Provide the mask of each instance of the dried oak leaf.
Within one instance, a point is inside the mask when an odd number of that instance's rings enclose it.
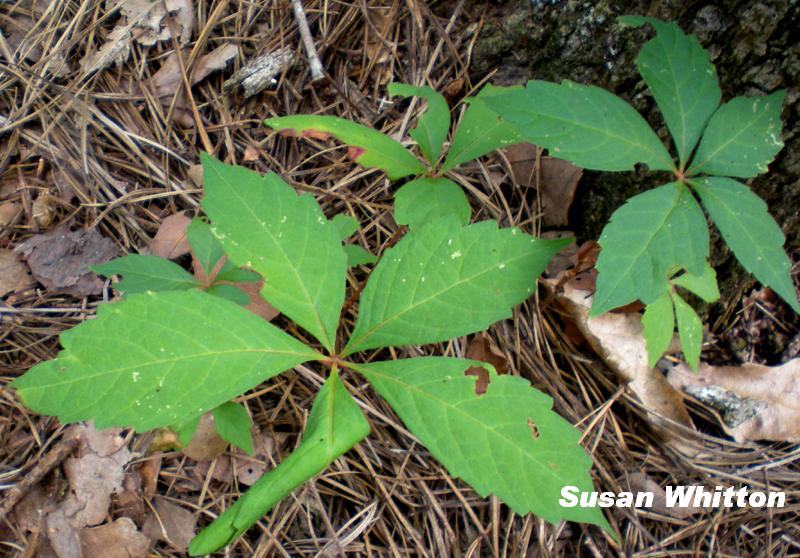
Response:
[[[701,361],[698,373],[694,374],[687,365],[680,363],[670,369],[667,376],[670,384],[721,412],[725,431],[737,441],[752,440],[786,441],[792,443],[800,443],[800,359],[793,359],[779,366],[772,367],[756,364],[746,364],[739,366],[712,366]]]
[[[111,522],[98,527],[81,529],[80,534],[80,541],[83,558],[144,558],[147,554],[150,543],[150,539],[137,529],[133,521],[125,516]]]
[[[155,513],[148,515],[142,529],[145,534],[152,539],[165,541],[178,552],[185,552],[191,540],[195,535],[197,518],[192,512],[169,501],[164,498],[157,497],[154,506]]]
[[[682,445],[676,437],[673,422],[695,429],[684,404],[682,395],[668,383],[661,371],[648,366],[647,354],[640,314],[628,313],[606,313],[596,317],[589,317],[593,296],[590,291],[583,290],[572,281],[562,282],[563,272],[555,277],[543,280],[544,285],[552,292],[555,299],[563,308],[592,348],[601,358],[622,380],[626,381],[648,411],[649,420],[666,439],[682,450],[692,451]]]
[[[35,236],[19,245],[15,250],[23,256],[36,279],[50,291],[75,295],[80,297],[101,292],[103,283],[94,273],[89,270],[89,266],[107,262],[118,254],[118,249],[111,240],[103,237],[95,229],[70,231],[62,227],[48,233]]]
[[[149,247],[150,253],[156,256],[168,259],[172,259],[177,258],[189,253],[190,249],[186,231],[191,219],[186,215],[186,211],[181,211],[169,216],[162,221],[156,234]]]
[[[584,171],[567,161],[551,157],[539,156],[539,194],[541,199],[543,223],[547,226],[565,226],[568,222],[568,212],[574,198],[576,189]],[[537,146],[530,144],[522,143],[505,148],[504,152],[510,164],[514,181],[518,186],[531,187],[536,185],[536,176]]]
[[[29,271],[27,266],[21,261],[18,255],[11,250],[4,249],[0,249],[0,296],[4,296],[9,293],[22,291],[32,286],[35,282]]]

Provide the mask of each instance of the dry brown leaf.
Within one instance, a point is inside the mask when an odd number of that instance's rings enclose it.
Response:
[[[138,525],[143,524],[145,517],[145,505],[142,490],[142,478],[138,470],[131,468],[126,471],[121,491],[113,498],[113,517],[128,517]]]
[[[593,296],[590,292],[577,287],[573,281],[568,281],[559,287],[561,276],[542,281],[551,291],[556,288],[554,297],[567,312],[592,348],[621,379],[627,382],[649,412],[649,418],[667,440],[677,442],[677,446],[685,450],[677,439],[671,421],[681,424],[689,428],[694,428],[680,393],[673,388],[659,370],[648,367],[647,354],[640,315],[607,313],[596,317],[589,317]]]
[[[46,192],[41,192],[37,197],[32,206],[31,216],[37,225],[42,228],[46,228],[52,223],[56,213],[55,200]]]
[[[152,498],[156,494],[158,478],[161,468],[163,456],[161,452],[155,452],[140,464],[139,471],[142,481],[142,488],[145,494],[148,498]]]
[[[251,302],[244,308],[268,321],[270,321],[281,313],[261,296],[260,292],[263,285],[263,280],[256,283],[238,283],[234,285],[241,290],[249,297]]]
[[[698,373],[694,374],[686,364],[680,362],[668,371],[668,380],[670,384],[714,408],[720,412],[726,432],[738,441],[752,440],[786,441],[792,443],[800,443],[800,359],[793,359],[780,366],[771,367],[757,364],[746,364],[739,366],[712,366],[701,361]]]
[[[574,198],[577,186],[582,176],[582,169],[573,165],[567,161],[551,157],[541,156],[539,160],[539,191],[542,207],[542,221],[547,226],[565,226],[568,222],[568,212]],[[505,154],[510,164],[514,181],[518,186],[529,187],[535,186],[537,152],[538,148],[534,145],[525,143],[510,146],[504,149]]]
[[[0,227],[8,226],[17,216],[22,209],[21,205],[15,202],[7,202],[0,204]]]
[[[66,511],[60,508],[49,513],[46,518],[46,525],[48,538],[50,543],[58,558],[83,558],[80,537],[80,530],[74,526],[68,518]]]
[[[63,467],[70,489],[67,497],[61,504],[59,510],[64,512],[72,525],[77,528],[97,525],[106,519],[112,495],[121,492],[125,473],[125,467],[133,457],[121,435],[121,430],[115,429],[96,430],[91,424],[71,426],[71,430],[81,438],[79,455],[65,460]]]
[[[80,540],[83,558],[144,558],[147,554],[150,544],[149,538],[139,531],[134,523],[130,518],[122,517],[113,522],[98,527],[81,529]]]
[[[35,282],[28,269],[28,268],[14,251],[5,249],[0,249],[0,296],[4,296],[11,292],[17,292],[25,290],[35,284]]]
[[[153,86],[158,97],[172,97],[183,85],[183,77],[180,62],[174,50],[165,60],[159,69],[148,81]],[[199,58],[192,71],[189,82],[192,86],[206,78],[210,73],[216,70],[224,69],[227,63],[238,55],[238,45],[227,43],[218,47],[211,52]],[[188,63],[189,50],[184,50],[184,64]]]
[[[189,167],[186,172],[187,176],[193,183],[197,187],[202,189],[204,181],[203,179],[204,173],[202,165],[198,164]]]
[[[96,229],[69,231],[62,227],[48,233],[34,236],[20,245],[15,249],[26,261],[34,277],[50,291],[80,296],[101,293],[103,283],[94,273],[89,270],[89,266],[107,262],[118,254],[118,249],[111,240],[101,236]]]
[[[183,453],[189,457],[197,461],[210,460],[215,458],[222,454],[227,449],[228,443],[218,435],[214,422],[212,413],[206,413],[201,418],[194,435],[187,447],[183,449]]]
[[[674,506],[668,508],[666,498],[666,491],[662,486],[651,479],[644,472],[635,472],[627,474],[628,490],[633,493],[642,492],[649,492],[653,494],[653,505],[650,509],[654,512],[665,515],[681,519],[685,519],[704,511],[704,508],[691,506],[686,507]]]
[[[190,249],[186,230],[191,220],[186,214],[186,211],[181,211],[166,218],[162,221],[156,234],[149,248],[151,254],[162,258],[171,259],[177,258],[189,253]]]
[[[238,482],[247,486],[251,486],[260,479],[270,466],[271,460],[274,456],[277,447],[285,441],[286,437],[282,434],[272,434],[263,431],[254,437],[254,455],[251,457],[236,449],[236,459],[235,474]]]
[[[495,346],[488,334],[484,333],[479,333],[472,338],[467,347],[466,352],[466,358],[481,361],[491,364],[499,374],[507,373],[508,367],[508,361],[498,347]],[[484,394],[488,388],[489,380],[489,375],[484,367],[469,367],[464,374],[478,377],[475,386],[475,392],[479,395]]]
[[[247,145],[243,157],[243,162],[250,162],[257,161],[260,157],[260,152],[259,148],[253,145]]]
[[[157,497],[154,504],[155,514],[149,514],[142,530],[146,535],[155,540],[162,540],[166,542],[177,551],[182,552],[186,551],[191,540],[195,536],[197,518],[192,512],[169,501],[164,498]]]

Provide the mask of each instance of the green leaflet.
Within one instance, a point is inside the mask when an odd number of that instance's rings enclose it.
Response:
[[[512,307],[529,297],[533,291],[537,279],[554,254],[572,240],[547,241],[534,238],[515,229],[498,229],[495,221],[486,221],[463,227],[454,219],[441,218],[410,232],[393,247],[386,251],[371,275],[362,293],[356,326],[342,355],[379,347],[432,343],[483,330],[496,321],[510,317]]]
[[[382,133],[367,127],[338,117],[317,115],[295,115],[266,119],[264,124],[283,133],[321,139],[333,136],[350,147],[349,151],[350,159],[367,168],[377,168],[385,171],[390,181],[414,174],[423,174],[427,170],[424,165],[398,142]]]
[[[40,413],[58,416],[63,423],[94,419],[97,427],[124,426],[140,431],[184,422],[237,396],[268,378],[306,361],[322,358],[319,354],[272,325],[232,303],[196,290],[183,292],[170,291],[130,295],[120,303],[101,305],[97,319],[87,321],[61,335],[60,340],[64,349],[56,359],[39,364],[11,383],[26,406]]]
[[[696,275],[689,273],[685,273],[671,280],[674,285],[682,287],[690,291],[709,304],[719,299],[720,295],[716,278],[716,274],[714,269],[707,263],[701,275]]]
[[[523,141],[513,127],[499,118],[495,113],[481,101],[491,96],[501,95],[507,92],[522,89],[518,86],[508,87],[500,87],[486,84],[476,97],[472,98],[455,132],[445,161],[442,167],[442,172],[450,170],[463,163],[481,156],[496,149],[519,143]]]
[[[665,291],[663,295],[654,302],[646,306],[642,319],[643,331],[648,354],[648,365],[653,368],[660,358],[667,350],[672,340],[674,334],[675,320],[672,301],[669,292]]]
[[[786,91],[782,90],[769,95],[757,97],[737,97],[722,105],[711,118],[700,142],[687,174],[694,175],[698,173],[746,178],[753,177],[768,170],[767,166],[784,145],[781,139],[782,122],[780,117],[782,104]]]
[[[486,367],[485,363],[441,357],[416,358],[354,365],[355,369],[367,378],[379,394],[387,400],[409,429],[452,474],[466,480],[483,498],[494,493],[518,514],[534,513],[552,523],[565,519],[599,525],[614,535],[599,508],[563,507],[558,504],[563,486],[576,486],[583,491],[592,491],[592,481],[588,472],[593,462],[579,445],[580,432],[551,410],[552,399],[531,387],[527,381],[519,377],[497,374],[487,367],[489,383],[485,394],[476,395],[476,377],[464,375],[469,366]]]
[[[232,402],[226,402],[212,410],[215,427],[220,437],[231,444],[241,449],[249,455],[253,455],[254,451],[254,445],[251,430],[251,423],[250,418],[244,406],[240,404]]]
[[[233,283],[240,283],[257,282],[261,280],[261,276],[257,273],[250,270],[238,268],[232,266],[226,271],[221,271],[216,277],[215,282],[224,281],[229,281]],[[227,261],[223,268],[224,270],[227,266]]]
[[[671,296],[675,310],[681,347],[686,361],[696,373],[698,369],[703,337],[702,322],[690,305],[683,300],[678,294],[671,292]]]
[[[242,306],[247,306],[250,302],[250,298],[240,289],[232,285],[222,284],[214,284],[205,291],[209,294],[223,298]]]
[[[353,244],[348,244],[343,247],[347,257],[347,265],[350,267],[375,263],[378,259],[372,254],[359,245]]]
[[[412,229],[420,227],[436,218],[452,216],[462,225],[468,224],[471,216],[471,210],[469,202],[464,192],[460,186],[448,178],[418,178],[403,185],[395,195],[395,219],[398,224],[408,225]]]
[[[791,276],[791,262],[782,247],[785,239],[783,232],[768,212],[765,203],[746,186],[735,180],[723,177],[707,177],[691,180],[690,184],[698,193],[704,206],[728,245],[745,269],[751,273],[763,284],[770,287],[790,305],[796,312],[800,313],[800,307]]]
[[[359,224],[358,220],[351,216],[343,214],[337,214],[331,221],[337,229],[340,239],[343,240],[353,235],[359,228]]]
[[[274,469],[265,474],[249,491],[193,539],[189,547],[190,555],[197,556],[213,552],[236,539],[265,514],[279,501],[304,482],[318,474],[367,435],[370,430],[369,424],[348,392],[335,369],[317,395],[309,416],[302,443]]]
[[[673,22],[665,23],[652,17],[620,17],[622,23],[638,26],[650,23],[657,32],[656,37],[645,44],[636,61],[640,73],[650,88],[662,113],[677,147],[681,168],[683,168],[710,118],[720,103],[721,95],[715,68],[711,63],[707,52],[693,35],[688,36]]]
[[[147,255],[130,254],[103,264],[91,266],[91,270],[104,276],[123,275],[123,279],[114,285],[115,289],[126,294],[141,293],[147,291],[186,290],[199,287],[198,281],[188,272],[172,261],[159,257]]]
[[[667,150],[640,114],[626,102],[609,92],[595,86],[583,85],[566,80],[559,84],[542,81],[529,81],[525,89],[487,97],[482,101],[516,129],[522,139],[548,149],[551,156],[567,160],[583,168],[595,170],[632,170],[637,163],[647,164],[651,170],[674,170],[674,164]]]
[[[602,249],[596,265],[598,275],[591,315],[595,316],[639,299],[648,305],[660,297],[667,287],[669,275],[673,268],[681,267],[698,274],[705,268],[709,252],[708,226],[703,212],[686,186],[673,182],[632,197],[614,213],[602,233],[599,242]]]
[[[213,234],[209,224],[198,218],[194,218],[187,228],[187,238],[191,247],[192,253],[208,278],[219,261],[224,255],[223,248],[219,241]],[[220,272],[221,274],[235,268],[230,262],[226,262]]]
[[[333,350],[340,311],[344,300],[344,284],[347,261],[336,226],[327,220],[313,196],[307,194],[299,195],[275,174],[263,176],[244,168],[226,165],[204,154],[201,158],[205,172],[205,196],[201,205],[214,224],[212,229],[232,261],[256,270],[264,277],[264,284],[261,294],[277,309],[311,333],[329,350]]]
[[[426,110],[418,119],[416,127],[409,132],[410,136],[417,141],[420,148],[431,167],[435,166],[438,160],[450,126],[450,112],[446,101],[443,96],[430,87],[424,86],[416,86],[400,83],[390,83],[387,88],[389,95],[408,97],[420,97],[426,100],[428,105]]]

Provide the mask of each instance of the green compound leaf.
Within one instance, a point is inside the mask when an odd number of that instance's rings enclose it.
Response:
[[[395,219],[398,224],[407,225],[412,229],[420,227],[434,219],[452,216],[462,225],[468,224],[471,216],[471,210],[469,202],[463,190],[459,185],[447,178],[419,178],[403,185],[395,195]]]
[[[226,165],[206,155],[201,158],[205,172],[203,208],[214,224],[212,229],[233,262],[253,269],[263,275],[264,283],[261,293],[275,308],[292,319],[314,336],[329,350],[333,350],[340,311],[344,301],[347,259],[336,226],[327,220],[313,196],[309,194],[297,195],[294,190],[275,174],[261,175],[248,169]]]
[[[682,351],[687,362],[695,372],[697,372],[702,345],[703,335],[702,322],[692,307],[687,303],[675,292],[670,292],[674,305]]]
[[[347,265],[350,267],[375,263],[377,261],[377,257],[372,254],[359,245],[353,244],[344,245],[344,250],[347,256]]]
[[[251,430],[251,423],[250,418],[244,406],[240,404],[232,402],[227,402],[215,408],[212,412],[215,426],[218,434],[221,438],[234,446],[239,448],[249,455],[253,455],[254,451],[254,445]]]
[[[746,178],[754,177],[768,170],[767,166],[784,145],[781,136],[782,124],[781,117],[781,107],[786,91],[782,90],[767,96],[751,97],[737,97],[722,105],[711,118],[687,174],[694,175],[698,173]]]
[[[482,102],[515,127],[522,139],[548,149],[551,156],[566,160],[586,169],[611,171],[632,170],[637,163],[647,164],[651,170],[674,170],[674,164],[667,150],[640,114],[626,102],[606,90],[565,80],[560,84],[543,81],[529,81],[525,89],[485,98]]]
[[[224,255],[222,246],[217,238],[213,235],[209,224],[198,218],[194,218],[187,228],[187,237],[194,256],[200,264],[206,276],[209,277],[219,261]],[[235,267],[227,261],[220,272],[229,271]]]
[[[344,351],[344,355],[379,347],[434,343],[483,330],[493,323],[511,316],[511,308],[530,296],[536,285],[536,280],[556,252],[569,243],[571,239],[551,241],[536,239],[515,229],[499,229],[494,221],[484,221],[464,228],[454,219],[441,218],[410,232],[392,248],[386,251],[371,275],[362,294],[356,326]]]
[[[337,229],[341,240],[344,240],[354,234],[359,228],[359,221],[351,216],[343,214],[336,214],[331,221]]]
[[[523,141],[513,127],[499,118],[497,114],[480,101],[495,95],[499,95],[522,88],[517,86],[511,87],[500,87],[487,84],[471,101],[464,114],[455,133],[441,172],[450,170],[463,163],[486,154],[496,149],[519,143]]]
[[[450,472],[470,484],[482,498],[494,493],[521,516],[531,512],[554,524],[563,519],[596,524],[614,535],[599,508],[563,507],[558,504],[563,486],[577,486],[582,491],[593,491],[589,472],[592,461],[579,444],[580,432],[552,410],[552,399],[533,388],[522,378],[488,371],[489,386],[482,395],[476,394],[476,377],[464,375],[469,366],[487,366],[480,362],[442,357],[422,357],[418,358],[353,365],[356,370],[367,378],[379,394],[387,400],[409,429]]]
[[[645,339],[648,355],[648,365],[653,368],[660,358],[667,350],[673,338],[675,325],[675,320],[672,301],[668,292],[664,292],[664,294],[654,302],[646,306],[642,317],[643,333]]]
[[[424,86],[416,86],[400,83],[390,83],[387,89],[390,95],[406,97],[420,97],[427,101],[427,110],[418,118],[417,126],[408,133],[418,144],[423,154],[432,167],[437,163],[450,126],[450,112],[447,102],[443,96],[430,87]]]
[[[791,262],[782,248],[785,238],[781,229],[768,212],[765,203],[746,186],[730,178],[718,177],[708,177],[689,181],[700,197],[704,206],[728,245],[744,268],[751,273],[763,284],[771,288],[789,304],[796,312],[800,313],[800,303],[794,288],[791,275]]]
[[[636,61],[638,69],[651,90],[662,113],[677,147],[681,166],[683,168],[710,118],[720,103],[721,95],[715,67],[710,61],[708,53],[693,35],[688,36],[673,22],[665,23],[651,17],[619,17],[622,23],[638,26],[650,23],[657,32],[656,37],[645,44]]]
[[[696,275],[689,273],[685,273],[671,280],[672,284],[685,288],[699,297],[707,303],[711,303],[716,301],[720,298],[720,294],[717,282],[715,270],[707,264],[702,274]]]
[[[596,267],[598,276],[591,315],[595,316],[637,300],[649,304],[660,298],[667,288],[669,276],[674,268],[683,268],[700,275],[705,267],[709,253],[708,226],[703,212],[687,187],[677,182],[673,182],[632,197],[614,213],[602,233],[599,242],[602,248]]]
[[[105,276],[122,275],[123,279],[114,285],[114,288],[123,293],[128,294],[140,293],[150,291],[186,290],[199,287],[199,283],[192,275],[175,263],[169,260],[155,256],[132,254],[108,262],[103,264],[91,266],[91,270]]]
[[[409,175],[424,174],[427,170],[424,165],[398,142],[384,134],[370,128],[338,117],[319,115],[294,115],[264,120],[265,125],[287,135],[326,139],[331,135],[349,146],[348,155],[355,162],[367,168],[377,168],[385,171],[390,180],[395,180]]]
[[[199,556],[213,552],[235,540],[272,508],[277,503],[296,488],[328,467],[332,462],[351,448],[370,432],[369,424],[339,378],[335,368],[318,394],[310,412],[302,443],[275,468],[268,472],[250,488],[248,492],[193,539],[189,547],[190,556]]]
[[[27,407],[39,413],[58,416],[63,423],[94,419],[98,428],[117,426],[131,427],[140,432],[163,426],[183,423],[237,396],[261,382],[303,362],[323,357],[269,323],[232,303],[196,290],[183,292],[171,291],[129,295],[123,302],[101,305],[97,317],[63,333],[60,338],[63,349],[56,359],[40,363],[11,384]]]

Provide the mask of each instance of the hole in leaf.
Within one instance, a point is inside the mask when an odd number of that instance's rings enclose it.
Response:
[[[529,416],[527,419],[527,425],[531,431],[532,437],[537,440],[540,436],[540,432],[537,425],[536,424]]]
[[[464,374],[467,376],[473,376],[477,377],[475,384],[475,393],[480,396],[486,393],[490,380],[488,371],[482,367],[474,367],[474,366],[467,369]]]

